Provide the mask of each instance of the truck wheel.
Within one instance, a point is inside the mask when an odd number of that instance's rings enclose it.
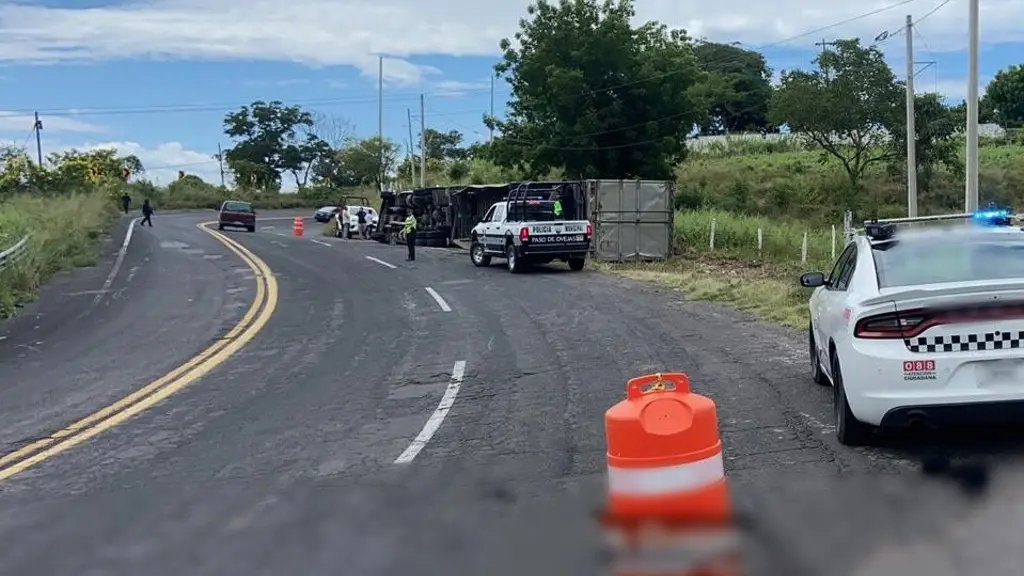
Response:
[[[585,258],[572,258],[568,260],[568,265],[571,271],[580,271],[584,269],[585,265]]]
[[[512,274],[523,272],[523,266],[518,257],[516,247],[511,243],[506,246],[506,254],[507,268]]]
[[[485,254],[483,245],[482,245],[477,241],[473,239],[470,249],[470,256],[473,264],[478,267],[488,267],[491,263],[491,256]]]

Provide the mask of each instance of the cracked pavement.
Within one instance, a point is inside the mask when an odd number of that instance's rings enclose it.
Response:
[[[804,335],[760,323],[720,306],[682,301],[675,293],[590,271],[572,274],[558,265],[515,276],[499,267],[475,269],[463,252],[420,247],[416,263],[403,262],[404,250],[371,242],[326,240],[310,222],[305,239],[290,237],[290,221],[263,221],[257,234],[227,233],[267,263],[281,290],[275,313],[254,340],[209,374],[149,411],[0,484],[0,574],[34,575],[319,574],[531,574],[561,576],[603,573],[593,512],[601,503],[605,463],[603,412],[621,399],[626,380],[651,371],[686,371],[694,391],[716,400],[731,489],[758,529],[750,544],[750,574],[884,574],[883,557],[949,540],[950,520],[970,521],[989,506],[962,494],[949,482],[923,479],[917,469],[923,447],[905,444],[869,449],[844,448],[834,440],[829,389],[814,385],[808,374]],[[157,217],[154,228],[137,229],[119,274],[96,307],[91,305],[108,272],[127,221],[117,230],[103,265],[57,278],[17,319],[0,326],[0,443],[7,452],[48,434],[154,380],[223,335],[242,317],[255,292],[252,271],[214,239],[195,227],[210,215],[182,213]],[[941,449],[957,458],[985,454],[1001,462],[1002,488],[1012,495],[1019,445],[1010,439],[967,441]],[[466,362],[459,392],[439,428],[410,465],[394,464],[439,406],[456,362]],[[452,309],[444,313],[425,288],[434,288]]]

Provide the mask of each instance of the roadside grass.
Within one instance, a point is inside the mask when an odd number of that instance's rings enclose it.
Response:
[[[748,313],[760,319],[798,329],[807,325],[807,301],[812,291],[799,286],[798,277],[802,271],[815,270],[830,271],[832,258],[832,230],[810,229],[798,221],[783,222],[763,218],[742,216],[720,211],[677,212],[675,222],[676,247],[679,254],[669,261],[650,263],[595,263],[595,269],[666,287],[679,292],[686,300],[719,302]],[[843,243],[841,228],[837,228],[836,253],[841,252]],[[805,231],[808,237],[806,262],[802,262],[802,245]],[[711,249],[711,221],[715,221],[715,246]],[[762,245],[760,251],[757,244],[758,230],[761,229]]]
[[[685,257],[660,263],[614,264],[599,263],[596,267],[627,278],[665,287],[680,293],[684,299],[694,301],[707,301],[721,303],[750,314],[756,318],[798,329],[807,327],[807,300],[810,292],[800,287],[794,276],[787,280],[768,266],[758,266],[705,255],[695,257]]]
[[[336,220],[332,217],[328,222],[324,224],[321,231],[321,235],[327,237],[333,237],[337,236],[338,230],[338,226]]]
[[[0,272],[0,318],[12,315],[17,304],[33,299],[36,289],[56,273],[71,268],[96,265],[105,233],[117,216],[116,208],[106,195],[94,192],[45,197],[22,195],[16,196],[0,205],[0,250],[8,248],[25,234],[29,234],[28,248],[22,257]]]

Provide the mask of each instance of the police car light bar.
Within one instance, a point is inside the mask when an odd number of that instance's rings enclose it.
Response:
[[[948,221],[953,220],[965,220],[970,218],[974,215],[967,213],[955,214],[928,216],[882,219],[874,219],[864,221],[864,225],[873,224],[906,224],[932,222]]]

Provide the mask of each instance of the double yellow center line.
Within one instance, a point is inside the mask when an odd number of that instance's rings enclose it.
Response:
[[[241,349],[263,329],[276,308],[278,297],[278,286],[272,272],[266,264],[251,252],[225,235],[208,227],[216,222],[208,222],[197,225],[213,236],[244,261],[254,272],[257,284],[256,298],[239,323],[215,343],[190,360],[164,376],[110,405],[50,435],[0,457],[0,481],[6,480],[110,429],[119,425],[162,401],[205,375]]]

